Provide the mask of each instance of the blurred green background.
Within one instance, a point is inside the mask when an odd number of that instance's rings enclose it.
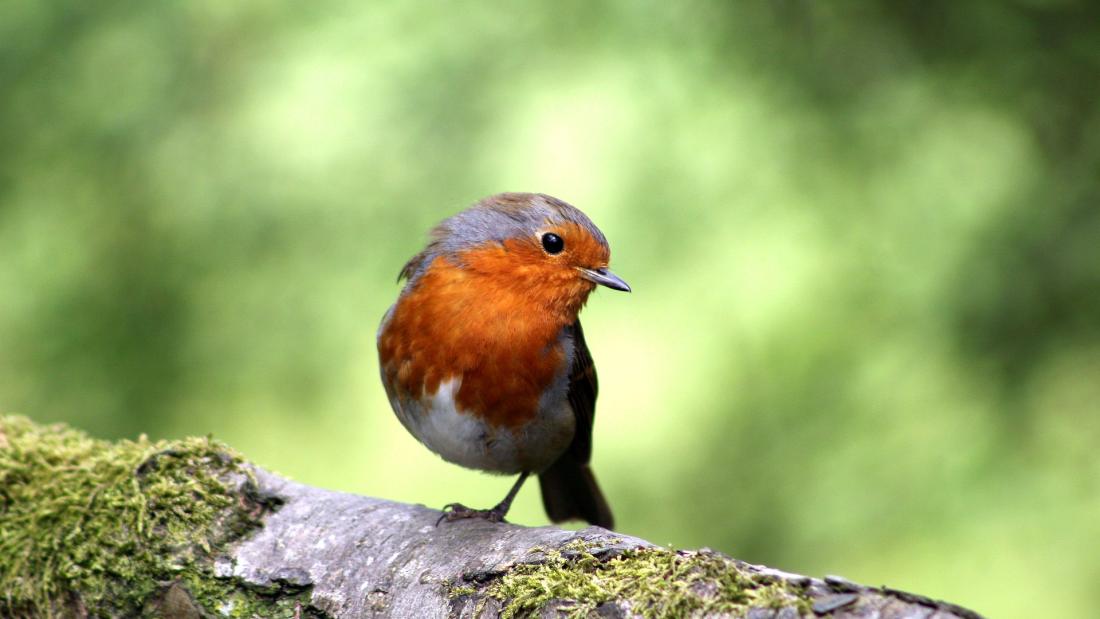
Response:
[[[997,617],[1090,616],[1100,604],[1100,40],[1100,4],[1083,2],[590,2],[488,3],[53,2],[10,0],[0,4],[0,410],[73,424],[101,437],[216,435],[267,467],[310,484],[425,504],[493,504],[512,482],[446,465],[408,436],[392,414],[378,380],[374,330],[399,290],[394,277],[434,223],[487,194],[513,189],[551,193],[584,208],[613,242],[613,267],[634,286],[635,294],[597,293],[582,316],[601,377],[594,464],[624,532],[683,547],[710,546],[747,560],[818,575],[829,573],[943,597]],[[513,521],[546,523],[533,485],[519,498]]]

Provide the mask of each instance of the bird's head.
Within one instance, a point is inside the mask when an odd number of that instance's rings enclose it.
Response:
[[[472,277],[476,277],[488,295],[500,291],[519,294],[554,311],[574,316],[597,285],[602,285],[615,290],[630,291],[630,286],[609,270],[610,249],[605,236],[579,209],[545,194],[505,193],[488,197],[444,221],[433,229],[429,246],[405,266],[402,275],[409,278],[411,286],[437,259],[442,258]]]

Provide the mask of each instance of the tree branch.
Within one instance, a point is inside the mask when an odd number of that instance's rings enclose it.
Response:
[[[594,527],[575,532],[553,527],[532,528],[474,520],[437,524],[439,510],[329,491],[292,482],[247,464],[212,441],[103,443],[62,427],[41,428],[15,416],[0,418],[0,616],[85,616],[141,614],[168,617],[496,617],[500,616],[649,617],[707,616],[789,619],[797,617],[978,618],[975,612],[892,589],[866,587],[837,578],[816,579],[740,562],[709,550],[672,552],[639,539]],[[140,547],[157,550],[127,571],[117,567],[141,554]],[[77,517],[91,532],[74,535],[68,517]],[[99,471],[87,466],[93,451],[112,456],[98,460]],[[28,487],[52,476],[53,489]],[[44,508],[55,517],[24,518]],[[99,512],[99,501],[109,501],[110,510]]]

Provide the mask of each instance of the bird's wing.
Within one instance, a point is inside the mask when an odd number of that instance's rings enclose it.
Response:
[[[595,406],[598,390],[598,383],[594,363],[585,341],[580,321],[578,320],[569,327],[573,341],[573,361],[569,376],[568,399],[575,415],[576,425],[574,437],[570,446],[570,453],[577,462],[584,464],[589,462],[591,453],[591,439]]]

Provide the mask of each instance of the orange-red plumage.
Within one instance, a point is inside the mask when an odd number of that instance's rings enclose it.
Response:
[[[391,379],[407,393],[435,394],[442,380],[463,376],[456,400],[461,408],[496,424],[515,428],[534,417],[541,395],[565,362],[558,339],[561,329],[572,322],[596,285],[578,276],[574,269],[547,262],[540,247],[524,240],[510,239],[502,243],[473,248],[458,255],[462,266],[443,257],[435,258],[413,288],[398,301],[387,327],[380,338],[380,358],[385,368],[394,358],[407,358]],[[547,228],[573,241],[573,250],[584,263],[606,266],[610,253],[576,223]]]
[[[457,376],[463,377],[455,401],[462,409],[485,419],[495,425],[515,427],[535,416],[540,395],[564,363],[560,347],[554,342],[562,325],[524,311],[530,300],[494,287],[491,280],[470,277],[469,273],[441,258],[436,258],[413,289],[399,301],[380,340],[380,353],[383,366],[389,366],[393,358],[403,359],[393,380],[404,393],[430,395],[435,394],[441,382]]]
[[[630,287],[606,269],[611,255],[604,235],[576,208],[543,194],[501,194],[484,200],[438,225],[427,248],[408,262],[400,274],[409,280],[397,302],[388,312],[379,331],[378,346],[383,383],[399,420],[425,445],[451,462],[492,472],[522,474],[504,502],[489,511],[456,507],[449,516],[502,518],[527,474],[539,474],[545,507],[553,520],[581,518],[610,528],[612,516],[588,466],[596,391],[595,372],[576,316],[597,284],[625,291]]]

